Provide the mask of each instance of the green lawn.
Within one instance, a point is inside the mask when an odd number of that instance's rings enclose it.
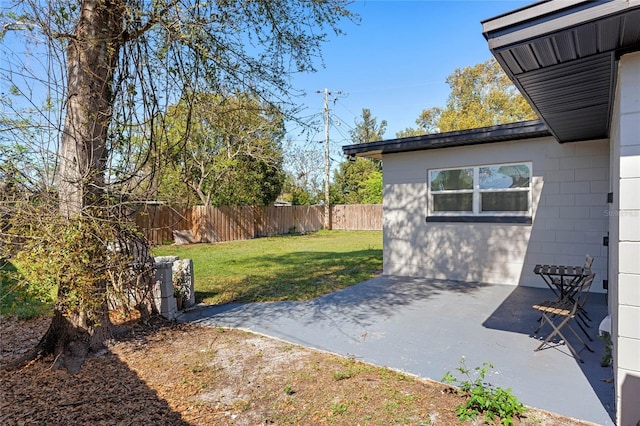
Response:
[[[261,301],[306,300],[346,287],[371,278],[382,269],[382,233],[378,231],[322,231],[308,235],[292,235],[214,244],[202,244],[183,246],[162,246],[153,249],[153,255],[174,255],[184,259],[193,259],[196,296],[197,300],[213,304],[227,303],[233,301]]]
[[[48,312],[51,310],[52,303],[40,300],[30,293],[28,287],[19,285],[12,275],[15,271],[15,267],[10,263],[0,259],[0,315],[15,315],[19,318],[24,319],[32,318]]]

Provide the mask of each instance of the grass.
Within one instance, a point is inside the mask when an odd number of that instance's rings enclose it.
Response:
[[[378,231],[322,231],[306,235],[290,235],[215,244],[202,244],[182,246],[163,246],[154,248],[153,255],[173,255],[193,260],[196,296],[197,300],[212,304],[228,303],[233,301],[254,302],[293,300],[308,300],[352,285],[371,278],[382,269],[382,233]]]
[[[31,295],[27,286],[21,285],[15,279],[14,274],[16,270],[14,266],[9,262],[0,259],[0,315],[14,315],[21,319],[29,319],[50,312],[52,308],[52,302],[41,301]]]
[[[371,278],[382,269],[382,234],[378,231],[321,231],[306,235],[291,235],[215,244],[201,244],[185,246],[163,246],[154,248],[153,255],[173,255],[193,260],[197,301],[218,304],[239,301],[247,302],[260,301],[308,300]],[[18,285],[8,273],[15,270],[11,263],[0,263],[0,314],[14,314],[22,319],[32,318],[51,310],[51,303],[40,302],[30,294],[28,288]]]

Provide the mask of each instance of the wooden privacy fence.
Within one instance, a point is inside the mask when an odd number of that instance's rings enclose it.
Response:
[[[136,213],[136,223],[151,243],[160,244],[174,240],[174,232],[188,236],[188,241],[206,243],[249,239],[281,234],[313,232],[323,228],[324,211],[322,206],[279,206],[253,207],[249,206],[217,207],[203,206],[176,208],[165,206],[144,206]],[[382,205],[337,205],[332,207],[332,215],[333,229],[346,230],[382,230]]]
[[[382,205],[376,204],[374,205],[335,205],[331,207],[332,229],[341,230],[382,230]]]

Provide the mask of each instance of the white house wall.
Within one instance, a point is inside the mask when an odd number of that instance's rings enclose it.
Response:
[[[529,286],[544,287],[542,279],[531,272],[537,263],[572,265],[581,265],[587,253],[595,256],[594,269],[597,275],[594,291],[602,291],[602,281],[607,276],[607,248],[601,244],[608,231],[607,200],[609,189],[609,140],[559,144],[552,138],[528,140],[384,155],[384,273],[388,275],[411,276]],[[427,223],[427,170],[431,168],[443,168],[532,161],[533,185],[533,224],[451,223]]]
[[[616,382],[617,414],[618,424],[622,426],[636,426],[640,421],[640,205],[640,53],[634,53],[621,57],[618,69],[618,83],[611,129],[611,178],[614,201],[611,206],[610,232],[611,236],[611,252],[610,271],[611,289],[609,303],[612,319],[612,337],[614,345],[614,365]]]

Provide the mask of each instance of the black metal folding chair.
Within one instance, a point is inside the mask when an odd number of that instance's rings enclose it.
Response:
[[[584,346],[589,351],[594,352],[574,329],[571,325],[571,320],[576,319],[576,323],[580,326],[577,317],[580,311],[584,309],[595,274],[592,274],[582,279],[577,285],[575,293],[573,298],[566,298],[561,300],[551,301],[545,301],[533,306],[533,308],[541,312],[542,316],[540,325],[534,334],[537,334],[545,324],[549,324],[553,330],[535,350],[538,351],[546,347],[554,347],[558,345],[553,341],[556,336],[561,339],[575,357],[581,362],[584,362],[577,352],[566,338],[562,331],[566,326]]]
[[[578,317],[579,321],[577,321],[578,325],[585,334],[590,341],[593,340],[587,332],[586,333],[585,327],[590,328],[589,322],[591,319],[583,308],[578,311]],[[568,283],[561,283],[557,282],[562,278],[554,278],[553,283],[557,286],[562,285],[566,289],[568,289],[564,297],[568,297],[572,302],[578,291],[578,286],[573,286],[565,285]],[[583,268],[587,270],[591,269],[594,259],[594,257],[586,253]]]

